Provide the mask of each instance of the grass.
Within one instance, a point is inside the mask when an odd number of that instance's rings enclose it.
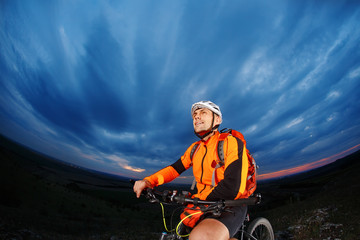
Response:
[[[19,156],[12,152],[1,149],[0,174],[0,239],[3,239],[7,231],[18,231],[22,229],[30,229],[35,232],[39,232],[44,236],[51,236],[51,239],[85,239],[98,235],[97,239],[108,239],[109,235],[121,236],[121,239],[134,239],[134,235],[148,235],[148,232],[156,231],[161,232],[162,228],[160,214],[160,209],[138,207],[145,200],[137,200],[130,189],[118,191],[112,189],[94,190],[87,190],[83,189],[75,190],[66,186],[46,179],[25,169]],[[156,217],[160,221],[153,221]]]
[[[335,239],[350,240],[359,239],[360,229],[359,223],[360,219],[360,208],[358,201],[360,194],[359,172],[360,168],[358,163],[337,171],[328,175],[319,177],[311,181],[311,178],[305,181],[315,184],[314,185],[318,184],[322,187],[315,192],[308,195],[305,200],[298,201],[268,210],[262,213],[270,220],[273,226],[276,231],[283,230],[288,230],[294,236],[293,240],[302,239],[326,239],[331,236]]]

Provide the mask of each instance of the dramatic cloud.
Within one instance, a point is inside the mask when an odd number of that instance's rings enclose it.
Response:
[[[196,138],[193,133],[189,107],[197,100],[211,100],[220,105],[224,118],[222,126],[239,130],[245,135],[249,148],[260,166],[259,172],[263,178],[278,176],[308,169],[331,162],[334,156],[348,154],[359,149],[360,137],[360,46],[360,4],[355,1],[246,1],[231,2],[185,1],[52,1],[15,1],[0,2],[0,75],[0,133],[25,145],[59,159],[89,168],[135,178],[141,178],[176,161]],[[190,181],[190,171],[180,181]]]

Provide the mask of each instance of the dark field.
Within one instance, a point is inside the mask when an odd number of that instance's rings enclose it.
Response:
[[[160,205],[147,203],[145,199],[136,199],[131,190],[131,185],[127,179],[83,169],[57,161],[25,148],[0,136],[0,239],[153,239],[157,239],[156,234],[161,233],[163,229]],[[358,205],[360,194],[360,172],[359,151],[330,165],[302,174],[270,182],[259,182],[257,191],[263,195],[263,204],[251,208],[251,217],[263,216],[268,218],[273,225],[278,239],[360,239],[359,234],[360,209]],[[171,189],[189,187],[176,185],[166,185]],[[167,211],[167,217],[170,217],[171,211]]]

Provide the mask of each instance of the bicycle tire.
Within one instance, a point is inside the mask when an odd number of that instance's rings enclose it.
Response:
[[[257,218],[251,222],[250,223],[246,231],[248,235],[247,239],[250,240],[274,240],[274,233],[272,227],[270,223],[266,218],[260,217],[258,218]]]

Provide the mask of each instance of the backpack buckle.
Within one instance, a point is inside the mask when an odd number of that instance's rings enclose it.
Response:
[[[227,128],[223,128],[225,129],[220,130],[220,133],[228,133],[232,131],[232,129]]]

